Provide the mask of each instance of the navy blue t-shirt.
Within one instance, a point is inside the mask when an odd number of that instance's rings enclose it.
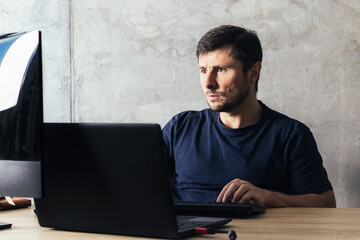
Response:
[[[222,188],[229,182],[236,178],[248,181],[257,187],[289,194],[321,193],[332,189],[314,138],[308,127],[298,121],[272,110],[259,101],[263,109],[262,113],[258,121],[252,125],[237,129],[231,129],[224,126],[220,121],[219,112],[214,112],[210,109],[205,109],[201,111],[187,111],[174,116],[163,129],[163,136],[173,175],[173,194],[176,201],[215,201]]]

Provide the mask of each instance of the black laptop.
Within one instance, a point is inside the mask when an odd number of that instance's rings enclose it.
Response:
[[[193,235],[195,226],[190,226],[180,229],[176,220],[185,219],[188,224],[196,223],[196,227],[219,227],[229,222],[232,218],[217,218],[193,216],[176,216],[171,194],[167,163],[165,157],[160,126],[156,124],[122,124],[44,123],[44,159],[43,163],[44,195],[41,199],[35,199],[36,212],[40,226],[58,229],[91,232],[165,238],[181,238]]]

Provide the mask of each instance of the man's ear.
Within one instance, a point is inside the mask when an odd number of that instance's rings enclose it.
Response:
[[[255,83],[258,79],[260,75],[261,67],[262,66],[260,61],[258,61],[254,63],[252,67],[248,70],[248,78],[251,82]]]

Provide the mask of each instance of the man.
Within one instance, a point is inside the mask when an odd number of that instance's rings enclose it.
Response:
[[[336,207],[334,194],[311,131],[303,124],[271,109],[257,99],[258,82],[261,70],[262,52],[260,41],[254,32],[235,26],[224,25],[210,30],[200,40],[197,47],[197,53],[201,85],[210,109],[183,112],[173,117],[163,129],[164,141],[173,172],[173,193],[176,201],[209,201],[243,203],[251,203],[271,207],[301,206],[308,207]]]

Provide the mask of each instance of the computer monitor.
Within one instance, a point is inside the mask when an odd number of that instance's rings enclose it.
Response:
[[[40,31],[32,31],[18,33],[0,34],[0,196],[33,197],[42,197],[41,169],[42,161],[43,110],[42,85],[42,65],[41,42],[41,35]]]

